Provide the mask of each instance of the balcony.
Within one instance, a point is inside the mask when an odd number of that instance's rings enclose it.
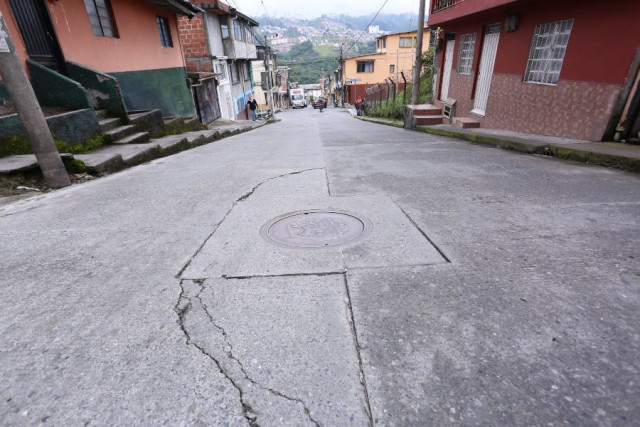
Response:
[[[433,0],[433,4],[431,13],[435,13],[446,9],[456,5],[465,1],[466,0]]]
[[[432,0],[431,12],[428,19],[428,25],[432,27],[442,26],[444,24],[461,18],[465,18],[475,14],[494,9],[506,7],[526,0]]]

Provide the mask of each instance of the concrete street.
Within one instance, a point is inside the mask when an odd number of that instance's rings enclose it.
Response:
[[[280,122],[92,181],[0,207],[0,377],[0,418],[2,425],[315,425],[330,426],[353,425],[616,426],[640,425],[640,175],[478,146],[453,139],[364,122],[339,109],[304,109],[279,113]],[[286,228],[300,242],[323,242],[321,248],[295,248],[267,240],[272,220],[289,213],[325,209],[362,217],[363,236],[344,245],[332,245],[349,227],[338,220],[298,219]]]

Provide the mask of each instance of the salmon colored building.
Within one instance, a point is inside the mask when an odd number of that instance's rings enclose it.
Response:
[[[161,109],[164,116],[194,116],[194,108],[187,82],[186,70],[177,32],[177,15],[193,16],[201,10],[184,0],[0,0],[0,8],[18,52],[30,73],[35,90],[41,102],[50,103],[57,99],[64,104],[64,93],[56,93],[72,82],[77,82],[89,95],[96,107],[120,97],[126,111]],[[111,91],[99,85],[108,80],[112,82]],[[7,97],[6,91],[0,89],[0,97]],[[119,90],[120,94],[111,93]]]
[[[344,60],[344,79],[348,92],[348,102],[354,104],[357,98],[365,97],[365,90],[367,85],[383,83],[390,78],[397,83],[404,85],[401,73],[404,73],[406,80],[410,83],[416,50],[417,31],[390,34],[381,36],[376,39],[376,53],[351,57]],[[422,51],[426,52],[430,45],[430,30],[425,27],[423,35],[423,44]]]
[[[595,141],[636,136],[640,130],[639,107],[640,32],[637,27],[640,14],[640,3],[636,0],[613,0],[606,2],[598,0],[433,0],[428,25],[439,28],[438,73],[435,97],[441,104],[454,104],[455,117],[475,120],[483,127]]]

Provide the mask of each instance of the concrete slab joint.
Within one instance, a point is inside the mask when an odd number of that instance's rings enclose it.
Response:
[[[422,265],[450,263],[449,259],[399,204],[388,197],[361,196],[341,197],[331,196],[326,168],[310,168],[279,174],[262,180],[236,199],[176,277],[180,282],[181,292],[174,309],[188,345],[193,345],[204,355],[211,359],[237,391],[244,418],[251,425],[277,425],[285,419],[292,424],[309,425],[332,425],[341,423],[348,412],[352,425],[374,425],[366,377],[367,364],[362,354],[347,275],[347,270],[386,267],[399,264]],[[302,208],[350,211],[371,219],[373,223],[371,235],[339,246],[309,249],[278,245],[261,236],[260,229],[274,219]],[[289,372],[278,372],[278,367],[262,368],[270,363],[264,356],[270,351],[262,348],[249,364],[243,361],[254,349],[255,340],[249,338],[256,328],[266,328],[277,351],[290,340],[293,347],[287,347],[286,356],[309,361],[312,377],[324,362],[329,370],[342,369],[338,386],[344,395],[331,390],[314,390],[323,381],[310,379],[301,384],[298,377],[288,379]],[[296,307],[295,316],[300,315],[299,307],[309,303],[309,313],[295,318],[295,331],[288,330],[291,320],[282,311]],[[281,293],[300,302],[288,303],[286,308],[276,302],[277,311],[270,317],[270,298],[282,298]],[[314,345],[320,347],[317,352],[332,350],[324,359],[312,350]],[[252,329],[242,319],[260,318]],[[252,301],[260,305],[247,316]],[[303,187],[311,197],[295,197],[290,194],[304,194]],[[334,328],[328,328],[323,322],[335,322]],[[336,403],[345,408],[335,412]],[[286,361],[275,358],[279,364],[286,365]],[[246,343],[238,346],[234,339]],[[386,225],[376,229],[376,223]]]

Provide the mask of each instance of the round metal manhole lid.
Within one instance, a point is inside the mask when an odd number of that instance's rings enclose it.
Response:
[[[261,235],[267,240],[286,247],[307,248],[324,248],[348,244],[363,237],[372,229],[369,219],[346,212],[334,210],[309,210],[289,213],[278,217],[266,223],[261,230]]]

